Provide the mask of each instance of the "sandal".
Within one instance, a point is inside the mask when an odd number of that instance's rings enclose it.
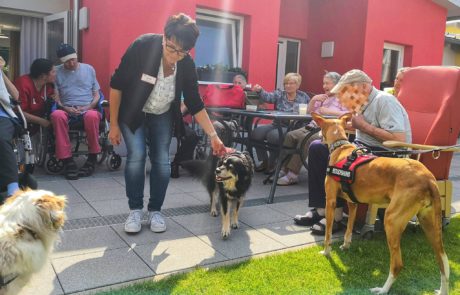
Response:
[[[79,169],[78,174],[81,177],[87,177],[92,175],[95,170],[95,163],[91,161],[87,160],[83,166]]]
[[[325,235],[326,227],[327,226],[319,221],[313,225],[311,229],[311,233],[314,235]],[[344,227],[344,226],[341,221],[335,221],[334,219],[332,230],[332,234],[333,234],[343,229]],[[315,225],[319,226],[321,229],[319,230],[314,228]]]
[[[77,180],[79,177],[78,167],[74,161],[70,161],[65,165],[64,172],[65,178],[69,180]]]
[[[306,216],[308,214],[302,215],[296,215],[294,218],[295,225],[296,224],[302,226],[311,226],[318,222],[324,218],[324,216],[319,215],[319,214],[316,209],[311,209],[310,212],[312,212],[312,217]]]

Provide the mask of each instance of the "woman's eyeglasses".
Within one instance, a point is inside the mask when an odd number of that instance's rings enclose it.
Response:
[[[169,52],[177,54],[179,56],[183,57],[187,55],[191,51],[187,50],[178,49],[173,45],[172,45],[167,42],[166,41],[165,45]]]

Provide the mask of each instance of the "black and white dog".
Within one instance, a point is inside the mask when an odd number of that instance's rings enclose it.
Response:
[[[210,196],[211,204],[211,216],[218,216],[217,206],[218,196],[220,205],[222,218],[222,228],[221,233],[223,239],[227,239],[230,234],[231,228],[235,229],[239,227],[238,222],[238,214],[239,210],[242,205],[245,195],[251,184],[254,171],[254,164],[248,152],[235,152],[227,154],[221,158],[213,156],[209,157],[208,160],[195,160],[182,162],[181,166],[186,170],[190,172],[192,176],[200,179],[207,189]]]

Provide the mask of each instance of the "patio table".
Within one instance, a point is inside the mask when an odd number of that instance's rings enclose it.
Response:
[[[293,128],[295,122],[301,122],[306,124],[312,120],[311,114],[301,115],[296,112],[284,112],[272,110],[263,110],[251,111],[243,109],[222,108],[212,107],[206,107],[207,110],[211,118],[216,119],[220,119],[214,115],[216,114],[223,115],[223,116],[237,119],[241,122],[240,126],[249,126],[247,132],[239,130],[239,134],[233,141],[246,146],[248,151],[252,154],[252,147],[260,147],[270,151],[278,152],[280,160],[277,161],[269,195],[267,198],[267,203],[273,203],[276,189],[278,176],[282,165],[282,160],[288,155],[296,152],[296,149],[288,148],[283,145],[285,134]],[[264,141],[265,142],[256,141],[251,139],[251,133],[254,126],[253,122],[255,118],[259,118],[272,120],[276,124],[279,135],[279,139],[278,143],[274,145]],[[282,124],[287,125],[288,129],[286,133],[283,133]]]

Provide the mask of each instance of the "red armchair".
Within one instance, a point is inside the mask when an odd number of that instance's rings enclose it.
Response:
[[[455,67],[429,66],[413,67],[406,71],[402,79],[401,88],[398,98],[407,111],[411,123],[413,143],[426,145],[447,146],[456,144],[460,130],[460,117],[458,113],[460,106],[460,68]],[[442,201],[443,219],[443,226],[448,224],[451,212],[452,188],[452,183],[448,180],[451,162],[453,156],[453,152],[441,152],[438,159],[431,153],[422,154],[419,159],[434,175],[438,181]],[[377,211],[380,205],[370,205],[368,212],[366,224],[373,228]]]

